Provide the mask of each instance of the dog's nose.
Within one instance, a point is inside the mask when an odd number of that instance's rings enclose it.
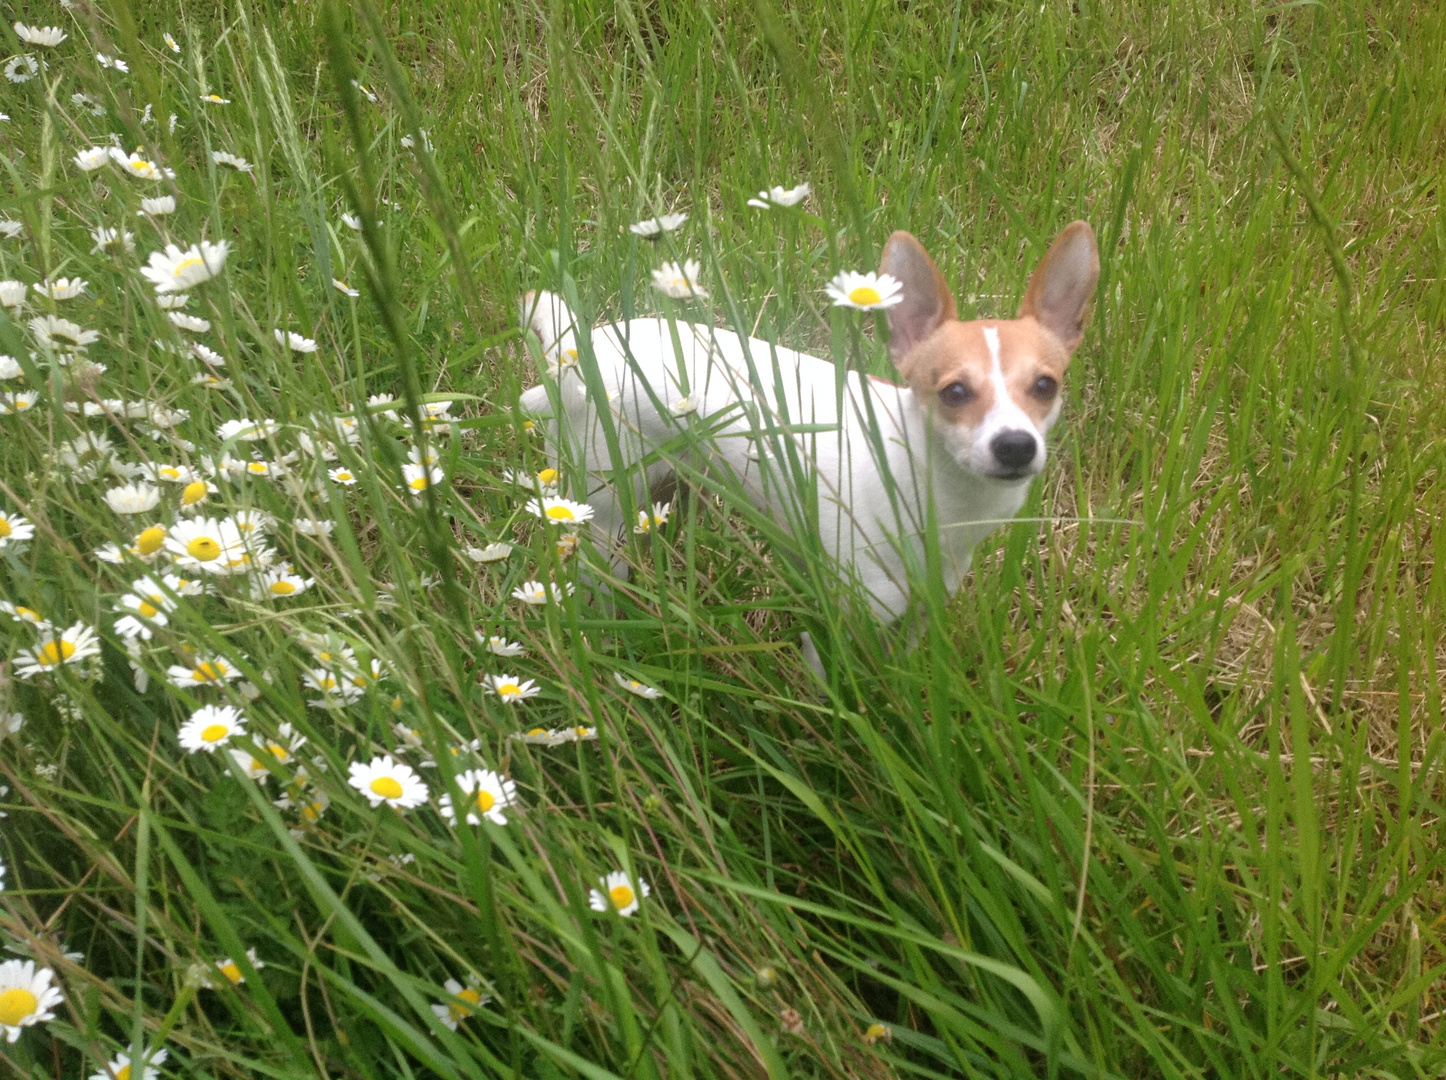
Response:
[[[1000,465],[1012,469],[1024,468],[1034,460],[1037,450],[1036,438],[1032,433],[1021,430],[1008,430],[999,433],[991,440],[990,447],[993,455]]]

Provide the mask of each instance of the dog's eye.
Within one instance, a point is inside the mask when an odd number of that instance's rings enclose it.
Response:
[[[962,381],[949,384],[939,391],[939,399],[946,407],[959,407],[965,405],[975,397],[974,392]]]
[[[1031,394],[1042,400],[1052,399],[1057,393],[1059,386],[1058,381],[1049,376],[1040,376],[1034,383],[1030,390]]]

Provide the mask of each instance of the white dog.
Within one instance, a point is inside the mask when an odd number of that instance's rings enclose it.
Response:
[[[795,531],[815,528],[823,548],[862,585],[875,614],[892,620],[909,606],[909,577],[924,566],[924,531],[931,519],[937,529],[946,587],[952,595],[970,564],[973,548],[985,535],[1017,514],[1046,458],[1045,435],[1060,413],[1060,384],[1082,332],[1100,270],[1095,238],[1089,224],[1078,220],[1064,229],[1034,272],[1016,319],[960,321],[946,282],[920,243],[906,231],[892,234],[883,252],[881,270],[902,282],[902,301],[888,310],[890,354],[905,383],[897,386],[770,343],[699,324],[645,318],[594,329],[590,341],[598,378],[590,392],[579,361],[574,316],[559,297],[544,291],[523,297],[523,320],[536,333],[555,378],[522,394],[521,407],[531,414],[551,414],[549,459],[569,458],[585,467],[596,538],[611,548],[629,522],[616,483],[630,484],[633,505],[647,508],[649,493],[684,464],[739,482],[755,504]],[[613,432],[604,426],[598,391],[606,395]]]

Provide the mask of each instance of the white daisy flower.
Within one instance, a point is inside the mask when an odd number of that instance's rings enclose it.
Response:
[[[25,720],[24,714],[19,712],[8,713],[0,712],[0,741],[17,734],[23,727]],[[0,872],[1,877],[4,872]]]
[[[768,209],[774,206],[783,207],[791,207],[802,201],[810,192],[811,188],[807,181],[793,188],[787,190],[781,186],[775,186],[758,193],[757,197],[749,199],[747,205],[755,208]]]
[[[290,598],[302,594],[314,584],[314,579],[301,577],[287,568],[265,573],[254,579],[252,585],[252,598],[258,600],[273,600]]]
[[[150,463],[148,473],[155,481],[162,482],[186,484],[198,478],[194,469],[187,465],[181,464],[159,463]]]
[[[79,278],[61,278],[54,281],[47,280],[35,283],[32,287],[36,293],[54,300],[60,300],[73,298],[83,293],[88,283],[84,280]]]
[[[171,527],[165,541],[166,547],[174,556],[178,566],[199,568],[211,573],[224,572],[228,562],[242,546],[242,539],[232,523],[211,518],[196,518],[178,522]]]
[[[129,591],[121,596],[114,607],[115,611],[125,613],[115,624],[115,632],[126,638],[153,639],[153,627],[168,625],[168,613],[174,611],[176,603],[152,578],[143,577],[134,582]]]
[[[165,543],[168,534],[166,526],[161,525],[152,525],[138,533],[127,550],[131,554],[138,558],[149,560],[163,552]]]
[[[167,678],[174,685],[181,688],[192,689],[221,685],[242,678],[242,672],[229,661],[219,656],[198,656],[191,666],[179,665],[171,665],[167,671]]]
[[[37,611],[31,608],[14,604],[9,601],[0,600],[0,613],[7,614],[14,622],[27,624],[48,633],[52,631],[52,624]]]
[[[165,195],[152,198],[142,198],[140,213],[150,216],[163,216],[173,213],[176,208],[176,198],[172,195]],[[224,261],[224,253],[221,260]]]
[[[255,167],[244,158],[225,151],[213,151],[211,156],[216,164],[229,166],[241,172],[252,173]]]
[[[87,93],[75,93],[71,95],[72,104],[77,108],[85,110],[95,117],[105,117],[107,109],[101,100]],[[114,154],[109,154],[110,158],[114,159]]]
[[[671,505],[659,502],[654,504],[650,514],[647,510],[638,510],[638,521],[633,530],[636,534],[647,534],[659,528],[665,524],[670,516]]]
[[[565,588],[554,582],[549,585],[537,580],[529,580],[516,589],[511,594],[513,598],[531,606],[545,605],[549,600],[560,603],[564,596],[571,595],[575,590],[573,583],[567,583]]]
[[[461,792],[469,798],[462,804],[467,806],[466,824],[479,826],[483,817],[495,824],[504,826],[508,823],[504,811],[517,802],[516,783],[488,769],[472,769],[457,774],[456,783]],[[439,800],[439,812],[454,827],[457,823],[457,816],[449,793],[444,793]]]
[[[478,632],[476,636],[480,643],[485,644],[489,652],[500,657],[519,657],[525,655],[525,649],[523,645],[509,640],[503,636],[495,635],[484,637]]]
[[[363,794],[374,809],[384,804],[397,809],[408,809],[425,804],[428,794],[426,786],[410,766],[397,762],[389,755],[375,756],[369,763],[353,762],[349,764],[349,784]]]
[[[620,687],[628,692],[640,697],[651,700],[662,697],[662,691],[658,689],[630,678],[619,672],[614,672],[614,680]]]
[[[23,232],[24,227],[23,223],[7,219],[0,219],[0,238],[9,239],[13,239],[18,236]]]
[[[163,34],[163,39],[168,48],[174,53],[178,54],[182,51],[175,39],[168,31]]]
[[[513,704],[537,696],[542,691],[535,684],[534,680],[520,680],[518,676],[505,675],[486,675],[483,680],[483,688],[487,693],[497,695],[504,704]]]
[[[0,510],[0,551],[10,544],[32,539],[34,535],[34,525],[23,516],[6,511]]]
[[[297,753],[308,741],[306,736],[295,733],[291,723],[284,723],[280,726],[276,739],[265,739],[261,752],[274,758],[282,765],[289,765]],[[271,774],[266,763],[253,756],[247,751],[234,749],[230,751],[232,758],[252,780],[262,780],[268,778]]]
[[[474,986],[464,986],[456,980],[448,978],[444,984],[445,989],[456,999],[450,1003],[432,1003],[431,1009],[441,1022],[452,1031],[457,1031],[460,1022],[471,1016],[474,1011],[492,1000],[490,995],[483,993]]]
[[[888,274],[879,274],[874,272],[862,273],[843,271],[829,282],[825,290],[835,306],[845,306],[863,310],[882,310],[903,302],[902,283]]]
[[[211,495],[217,494],[219,490],[214,483],[199,477],[194,477],[186,481],[180,496],[180,508],[187,513],[199,513]]]
[[[211,279],[222,272],[229,250],[229,243],[224,240],[214,244],[205,240],[184,250],[174,244],[168,244],[164,250],[151,253],[147,266],[141,268],[142,275],[152,282],[158,293],[180,292]]]
[[[54,1009],[65,999],[59,988],[51,985],[55,973],[49,968],[38,968],[33,960],[10,959],[0,963],[0,1024],[8,1043],[16,1043],[24,1028],[54,1019]]]
[[[688,213],[674,213],[639,221],[629,226],[629,231],[636,235],[648,239],[656,239],[666,232],[677,230],[687,219]]]
[[[509,482],[542,495],[555,495],[561,478],[558,469],[547,467],[533,476],[519,470],[506,469],[503,473]]]
[[[25,680],[54,670],[65,664],[76,664],[101,653],[100,642],[95,630],[82,622],[76,622],[57,638],[51,632],[44,635],[44,639],[31,649],[20,650],[15,659],[15,673]]]
[[[130,69],[126,61],[120,58],[112,57],[102,53],[95,53],[98,64],[104,69],[112,69],[124,73],[128,73]]]
[[[23,370],[15,358],[7,355],[0,355],[0,380],[11,380],[23,376]]]
[[[673,299],[706,298],[709,294],[698,285],[698,275],[702,265],[696,260],[688,259],[681,266],[675,262],[664,262],[658,269],[653,271],[653,283],[655,288]]]
[[[255,442],[275,435],[280,429],[276,421],[267,419],[257,421],[249,418],[241,418],[223,423],[217,432],[217,438],[223,442],[234,440],[245,442]]]
[[[429,488],[445,481],[445,475],[441,469],[414,462],[402,466],[402,473],[405,486],[409,493],[415,496],[419,496]]]
[[[346,226],[355,231],[361,231],[362,227],[362,221],[358,216],[343,212],[341,215],[341,220]]]
[[[327,667],[319,667],[303,673],[303,685],[323,695],[320,699],[310,699],[310,704],[319,708],[345,707],[358,701],[363,695],[362,687],[342,673]]]
[[[300,353],[315,353],[318,347],[316,341],[294,332],[275,329],[274,334],[275,340],[280,344]]]
[[[160,1074],[157,1066],[161,1065],[168,1059],[168,1051],[164,1048],[153,1050],[144,1050],[133,1058],[131,1054],[122,1052],[118,1054],[107,1063],[105,1069],[92,1074],[87,1080],[157,1080]],[[139,1063],[139,1070],[132,1067],[135,1062]]]
[[[225,358],[214,350],[199,342],[191,342],[190,347],[191,354],[197,359],[213,368],[226,366]],[[178,314],[172,311],[172,315]]]
[[[505,560],[511,555],[513,545],[503,542],[494,542],[480,548],[471,545],[464,550],[466,555],[472,562],[481,564],[497,562]]]
[[[61,28],[53,26],[30,26],[17,21],[14,24],[14,29],[19,39],[27,44],[45,47],[56,47],[69,37]]]
[[[11,58],[4,67],[4,74],[7,80],[15,84],[21,84],[29,81],[39,74],[40,67],[36,60],[28,55],[19,55]]]
[[[28,294],[25,284],[19,281],[11,280],[0,281],[0,305],[9,308],[17,307],[23,304]]]
[[[398,422],[400,418],[396,410],[392,409],[385,409],[380,407],[395,403],[396,399],[394,395],[388,394],[376,394],[368,397],[367,404],[368,411],[392,422]]]
[[[228,981],[233,986],[239,985],[245,982],[244,975],[239,965],[230,956],[214,962],[215,967]],[[254,947],[248,947],[246,954],[252,968],[258,971],[265,968],[266,964],[260,960]]]
[[[0,416],[25,412],[34,406],[40,395],[36,390],[10,394],[0,394]]]
[[[336,522],[331,520],[300,518],[295,520],[294,527],[299,534],[309,536],[330,536],[336,527]]]
[[[602,912],[612,910],[625,917],[630,916],[638,910],[640,899],[648,896],[651,890],[645,881],[639,878],[635,884],[626,872],[618,871],[609,874],[598,881],[602,889],[591,889],[588,902],[592,910]]]
[[[108,251],[115,251],[132,252],[135,248],[133,232],[100,226],[90,231],[94,244],[90,254],[101,254]]]
[[[109,152],[112,161],[120,167],[122,171],[136,178],[156,181],[174,179],[175,171],[146,158],[138,152],[128,154],[116,148],[111,148]]]
[[[192,333],[205,333],[211,329],[211,323],[207,320],[182,311],[173,310],[167,313],[169,321],[178,328]]]
[[[345,467],[337,467],[328,470],[328,476],[333,482],[343,486],[353,486],[358,482],[358,478],[354,471]]]
[[[179,730],[178,739],[180,746],[189,753],[204,752],[211,753],[234,737],[247,735],[244,716],[236,707],[228,705],[221,706],[207,705],[196,710],[191,717]]]
[[[578,525],[590,520],[595,512],[590,505],[558,497],[544,497],[530,500],[525,505],[526,511],[554,524],[565,525]]]
[[[537,727],[521,733],[513,733],[510,738],[524,743],[551,747],[575,740],[567,729],[552,729]]]
[[[29,321],[28,326],[39,344],[63,351],[83,351],[91,344],[99,340],[100,336],[98,331],[84,329],[72,321],[51,315],[43,315]]]
[[[141,483],[134,483],[108,489],[103,496],[111,510],[118,514],[129,515],[147,512],[158,504],[160,496],[159,489],[149,484]]]
[[[210,94],[200,95],[200,100],[205,103],[226,105],[231,103],[231,99],[227,99],[211,92]],[[216,155],[213,152],[213,157]]]
[[[335,289],[339,292],[351,298],[356,298],[360,296],[359,291],[353,288],[341,279],[333,278],[332,283]]]

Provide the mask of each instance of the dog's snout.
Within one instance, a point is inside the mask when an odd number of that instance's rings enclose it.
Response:
[[[1008,430],[998,433],[991,441],[990,446],[992,454],[1001,466],[1011,469],[1018,469],[1030,465],[1036,456],[1037,448],[1036,438],[1032,433],[1021,430]]]

